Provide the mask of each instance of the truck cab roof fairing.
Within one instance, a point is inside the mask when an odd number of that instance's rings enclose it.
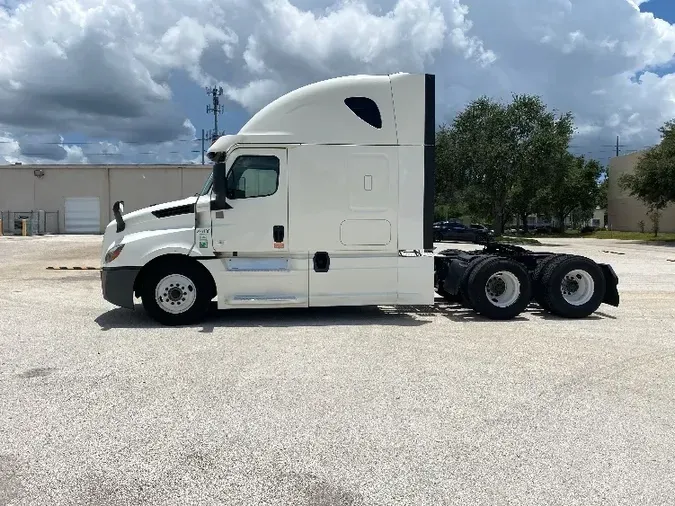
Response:
[[[334,78],[310,84],[290,92],[278,98],[260,110],[243,126],[239,133],[243,135],[267,133],[286,134],[286,142],[313,144],[355,144],[360,145],[377,144],[396,145],[398,141],[392,97],[390,75],[354,75]],[[368,114],[369,100],[377,104],[377,114],[364,118],[363,113]]]

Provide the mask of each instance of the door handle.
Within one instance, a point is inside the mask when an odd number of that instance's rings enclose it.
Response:
[[[284,240],[284,226],[280,225],[275,225],[277,226],[273,226],[273,239],[275,243],[282,243]]]

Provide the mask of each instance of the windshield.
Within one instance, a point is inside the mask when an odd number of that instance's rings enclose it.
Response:
[[[199,194],[200,196],[208,194],[210,192],[213,180],[213,173],[211,172],[206,180],[204,185],[202,189]]]

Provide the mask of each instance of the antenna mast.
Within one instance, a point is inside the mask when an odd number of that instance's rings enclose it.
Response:
[[[223,87],[216,88],[215,86],[211,88],[205,87],[206,94],[212,96],[212,105],[207,105],[206,110],[207,114],[213,113],[214,117],[214,129],[211,135],[211,141],[214,142],[220,135],[218,129],[218,115],[223,114],[224,110],[224,106],[220,104],[220,98],[223,94]]]

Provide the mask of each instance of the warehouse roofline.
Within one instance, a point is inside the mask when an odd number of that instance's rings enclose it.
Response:
[[[630,153],[621,154],[618,156],[613,156],[609,158],[609,161],[616,160],[624,160],[634,158],[638,158],[644,155],[648,150],[648,148],[644,148],[644,149],[637,150]]]
[[[183,168],[189,169],[194,168],[206,168],[210,169],[210,163],[205,165],[199,164],[12,164],[0,165],[0,169],[22,169],[29,170],[66,169],[129,169],[134,168],[146,170],[152,169]]]

